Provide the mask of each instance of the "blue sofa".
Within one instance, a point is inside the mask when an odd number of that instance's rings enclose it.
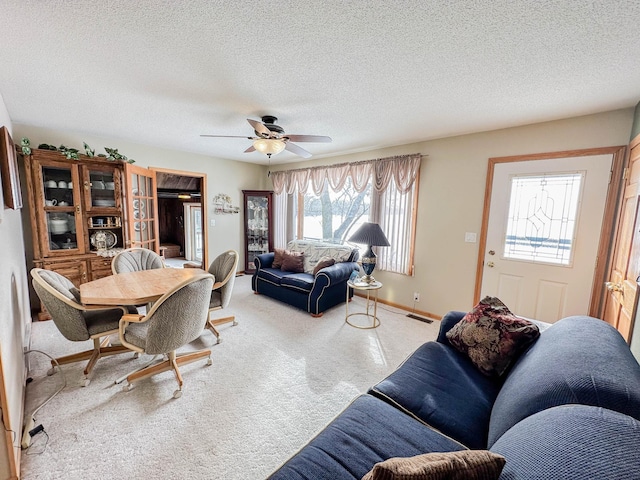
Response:
[[[500,480],[534,479],[640,479],[640,366],[617,331],[601,320],[583,316],[568,317],[542,331],[537,341],[519,357],[506,374],[499,378],[486,377],[462,354],[452,347],[444,334],[465,315],[461,312],[449,312],[442,320],[437,341],[423,344],[393,373],[352,402],[346,409],[295,455],[269,477],[273,480],[318,479],[360,479],[377,463],[392,457],[408,457],[431,452],[443,452],[470,449],[487,449],[507,458]]]
[[[314,275],[308,272],[298,273],[283,271],[279,268],[272,268],[274,257],[274,252],[259,255],[254,259],[255,271],[252,277],[252,290],[258,294],[263,294],[309,312],[312,316],[319,317],[328,309],[346,301],[347,295],[347,283],[353,271],[358,271],[358,249],[314,242],[297,241],[289,243],[291,248],[299,247],[299,251],[307,252],[307,257],[313,257],[317,260],[324,253],[328,253],[337,247],[347,254],[336,263],[320,270]],[[315,264],[313,262],[306,268],[310,272]],[[353,297],[353,290],[349,289],[349,298]]]

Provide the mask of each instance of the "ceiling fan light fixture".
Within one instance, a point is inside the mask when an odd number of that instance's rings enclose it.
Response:
[[[253,147],[258,151],[266,155],[270,158],[271,155],[277,154],[281,152],[285,149],[285,141],[278,139],[274,139],[260,138],[253,141]]]

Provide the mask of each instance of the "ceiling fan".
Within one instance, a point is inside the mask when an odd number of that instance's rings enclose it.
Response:
[[[245,138],[253,141],[252,145],[243,152],[248,153],[256,151],[266,154],[270,159],[272,155],[277,154],[284,150],[288,151],[304,158],[310,158],[313,154],[292,142],[306,142],[329,143],[333,140],[327,136],[312,135],[286,134],[281,126],[277,125],[277,117],[269,115],[265,115],[261,117],[262,122],[251,119],[246,119],[254,130],[255,136],[206,135],[199,135],[203,137],[230,138]]]

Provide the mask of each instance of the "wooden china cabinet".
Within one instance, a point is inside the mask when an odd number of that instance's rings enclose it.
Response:
[[[251,190],[243,190],[244,200],[244,212],[245,216],[244,220],[245,242],[245,272],[250,273],[255,271],[254,259],[261,254],[273,251],[273,227],[272,223],[273,215],[273,191]]]
[[[78,160],[68,160],[60,152],[33,148],[31,155],[23,155],[33,237],[34,266],[58,272],[73,282],[76,286],[111,274],[111,254],[120,249],[138,245],[158,251],[157,235],[155,175],[144,168],[150,178],[137,172],[132,172],[129,164],[98,157],[81,156]],[[50,318],[41,306],[40,319]]]

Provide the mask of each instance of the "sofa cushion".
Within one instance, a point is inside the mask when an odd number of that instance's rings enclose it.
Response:
[[[467,357],[452,348],[436,342],[428,342],[419,347],[398,369],[371,389],[371,393],[382,398],[420,420],[471,448],[485,448],[487,444],[487,436],[492,406],[501,386],[501,381],[484,375],[475,367]]]
[[[354,255],[354,248],[347,245],[343,245],[303,240],[293,240],[288,243],[287,250],[304,253],[304,272],[312,275],[315,266],[322,257],[329,257],[334,259],[336,263],[348,261],[353,261]]]
[[[497,480],[505,464],[505,457],[485,450],[464,450],[455,452],[429,453],[407,458],[392,458],[383,462],[376,464],[372,470],[364,476],[361,480]]]
[[[501,376],[525,348],[538,338],[539,330],[537,326],[529,321],[513,315],[505,305],[498,299],[494,297],[485,297],[445,335],[452,346],[461,352],[466,354],[482,373],[489,376]]]
[[[582,404],[602,407],[629,415],[640,420],[640,367],[623,338],[614,328],[601,320],[584,316],[575,316],[560,320],[542,333],[534,345],[520,357],[509,373],[496,399],[491,415],[488,442],[490,447],[510,428],[523,419],[540,411],[563,404]]]
[[[304,254],[301,252],[292,252],[285,250],[282,258],[281,269],[284,271],[296,273],[304,273]]]
[[[500,480],[515,480],[598,479],[638,479],[640,474],[640,457],[637,452],[640,441],[640,422],[617,412],[597,407],[581,405],[567,405],[548,409],[531,416],[514,425],[490,449],[507,458]]]
[[[313,274],[314,276],[322,269],[335,264],[335,259],[328,257],[324,257],[320,259],[316,265],[313,270]]]
[[[263,280],[278,286],[281,285],[282,279],[294,273],[290,272],[285,272],[280,269],[270,268],[261,268],[256,271],[257,277]]]
[[[397,409],[370,395],[362,395],[354,400],[348,407],[292,458],[268,478],[272,480],[285,480],[308,479],[320,480],[355,479],[359,480],[377,463],[392,457],[406,457],[431,452],[441,452],[463,450],[463,446],[406,415]]]
[[[314,278],[312,275],[305,273],[293,273],[282,277],[280,285],[284,287],[290,288],[307,293],[311,292],[314,282]]]

